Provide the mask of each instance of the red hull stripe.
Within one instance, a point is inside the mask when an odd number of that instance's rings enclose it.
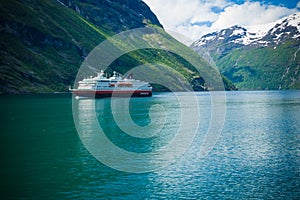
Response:
[[[124,95],[141,96],[150,96],[152,95],[152,91],[146,90],[134,90],[136,91],[130,90],[123,90],[125,91],[118,90],[114,91],[114,90],[105,91],[101,91],[85,90],[73,90],[73,92],[75,95],[82,96],[113,96]]]

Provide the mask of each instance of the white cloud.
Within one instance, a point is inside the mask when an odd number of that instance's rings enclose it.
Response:
[[[224,8],[229,4],[224,0],[213,0],[211,1],[203,0],[149,0],[144,0],[144,2],[148,4],[152,10],[157,16],[160,21],[164,26],[166,28],[175,28],[185,23],[189,24],[194,23],[206,21],[213,21],[217,19],[218,15],[211,10],[212,7],[220,7],[220,10]]]
[[[159,20],[167,31],[170,30],[177,33],[182,34],[186,37],[191,38],[190,41],[198,39],[204,34],[225,28],[235,25],[240,25],[249,26],[269,23],[275,21],[284,16],[297,12],[297,9],[291,9],[281,6],[266,5],[259,2],[255,2],[247,1],[241,5],[235,4],[226,0],[162,0],[144,0],[144,2],[148,4],[152,10],[157,16]],[[300,8],[300,1],[296,7]]]
[[[278,19],[295,12],[295,10],[289,9],[285,7],[269,5],[263,5],[259,2],[246,2],[241,5],[236,5],[236,4],[226,8],[223,13],[221,12],[217,20],[212,24],[212,29],[219,29],[229,27],[235,25],[250,26],[254,25],[265,24],[276,21]]]

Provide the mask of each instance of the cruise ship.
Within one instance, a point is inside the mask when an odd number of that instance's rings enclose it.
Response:
[[[147,82],[136,80],[132,77],[126,78],[122,78],[119,74],[114,71],[112,76],[108,77],[102,69],[101,72],[95,77],[84,78],[84,79],[78,82],[78,89],[70,89],[70,91],[78,97],[93,97],[97,98],[112,97],[152,97],[152,89],[151,85]]]

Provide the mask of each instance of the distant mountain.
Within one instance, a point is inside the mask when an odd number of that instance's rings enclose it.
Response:
[[[142,0],[37,0],[0,0],[0,93],[49,92],[59,92],[68,90],[68,86],[73,85],[77,72],[83,60],[93,48],[108,38],[123,31],[144,27],[162,27],[162,26],[150,9]],[[115,70],[121,73],[125,73],[129,68],[148,63],[158,62],[166,65],[174,69],[181,74],[191,82],[196,90],[205,90],[205,85],[202,77],[185,61],[181,58],[169,52],[144,49],[140,51],[130,53],[121,57],[111,64],[110,70]],[[226,89],[235,88],[229,81],[225,80]],[[158,85],[154,85],[154,90],[167,90]],[[207,65],[206,61],[202,60],[203,66]],[[183,45],[178,42],[174,45]]]
[[[296,13],[270,24],[249,27],[235,26],[216,32],[205,35],[191,45],[193,49],[202,54],[208,52],[222,73],[241,89],[291,89],[300,88],[300,56],[299,52],[300,48],[300,13]]]

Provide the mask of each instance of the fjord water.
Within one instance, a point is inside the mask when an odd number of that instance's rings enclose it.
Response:
[[[0,132],[1,162],[1,170],[0,191],[1,199],[60,199],[64,198],[97,199],[206,199],[214,198],[223,199],[300,199],[300,91],[260,91],[258,92],[226,92],[226,117],[222,132],[211,152],[205,158],[199,159],[196,153],[207,130],[211,119],[211,99],[209,93],[197,93],[200,115],[199,128],[192,144],[182,157],[168,167],[153,172],[143,173],[128,173],[112,169],[95,159],[83,145],[76,130],[72,114],[72,97],[68,94],[34,95],[14,95],[0,96],[1,124]],[[151,117],[164,118],[168,128],[158,136],[154,136],[148,140],[134,137],[127,135],[118,128],[112,115],[110,99],[103,99],[91,100],[86,99],[78,100],[79,104],[86,105],[81,107],[81,113],[90,108],[88,104],[94,103],[99,123],[109,139],[116,145],[125,150],[140,153],[150,152],[163,147],[173,138],[179,126],[180,112],[180,105],[171,93],[157,93],[151,98],[140,98],[132,99],[130,103],[130,114],[134,122],[141,126],[146,126],[152,121]],[[153,109],[149,115],[150,106],[156,104],[162,105],[165,109]],[[85,122],[83,126],[89,123],[88,115]],[[123,118],[123,124],[130,124]],[[151,134],[151,128],[144,133]],[[92,127],[86,126],[87,131]]]

